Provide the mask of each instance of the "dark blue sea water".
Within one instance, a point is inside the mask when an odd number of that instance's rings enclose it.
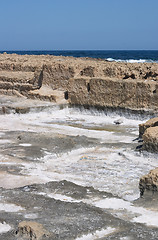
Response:
[[[22,55],[26,54],[33,55],[40,55],[42,54],[47,55],[52,55],[61,56],[59,55],[65,56],[82,57],[86,57],[97,58],[106,59],[109,61],[118,61],[137,62],[158,62],[158,50],[122,50],[86,50],[70,50],[64,51],[66,50],[59,51],[55,50],[53,51],[6,51],[8,53],[16,53]],[[3,53],[4,51],[0,51],[0,53]]]

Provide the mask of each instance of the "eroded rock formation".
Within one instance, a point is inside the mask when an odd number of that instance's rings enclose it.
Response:
[[[146,191],[154,191],[152,192],[158,191],[158,168],[156,168],[152,170],[149,172],[150,173],[140,178],[139,187],[141,196],[143,196],[144,192],[144,191],[148,190]]]
[[[145,150],[153,152],[158,152],[158,127],[149,127],[151,128],[147,128],[143,135],[143,146]]]
[[[54,92],[54,90],[59,91],[63,98],[65,97],[69,103],[79,105],[85,105],[99,107],[104,107],[121,108],[137,110],[139,109],[158,110],[158,63],[124,63],[108,62],[102,59],[80,58],[58,56],[42,55],[38,56],[30,55],[4,54],[0,54],[0,93],[23,95],[29,98],[41,98],[42,100],[57,101],[59,92]],[[37,91],[41,89],[50,89],[48,94],[45,90]]]
[[[154,118],[153,118],[144,123],[139,125],[139,137],[142,137],[143,141],[143,149],[147,150],[148,151],[154,152],[158,152],[158,117]]]
[[[158,117],[150,119],[148,121],[144,123],[139,125],[139,137],[142,137],[144,133],[147,128],[154,127],[158,126]]]
[[[142,137],[143,143],[143,149],[152,152],[158,152],[158,117],[154,118],[153,118],[144,123],[139,125],[139,137]],[[152,170],[148,174],[140,178],[139,187],[140,191],[140,195],[143,196],[145,190],[154,192],[157,191],[158,191],[158,168],[156,168]]]
[[[51,236],[50,235],[49,232],[45,230],[42,224],[36,222],[28,221],[23,221],[19,223],[18,228],[16,232],[16,235],[19,240],[21,239],[25,240],[23,239],[30,240],[39,240],[46,239]],[[53,236],[52,237],[53,239]]]
[[[98,107],[102,107],[123,108],[136,110],[139,109],[146,109],[150,110],[155,109],[157,110],[158,106],[158,95],[153,92],[158,90],[158,83],[155,81],[145,80],[147,81],[141,80],[134,80],[130,79],[126,80],[121,79],[101,78],[95,78],[87,79],[83,78],[74,79],[71,83],[70,92],[69,97],[70,95],[70,103],[80,105],[85,105]]]

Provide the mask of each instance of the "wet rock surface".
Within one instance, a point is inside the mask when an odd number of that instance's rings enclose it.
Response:
[[[109,116],[103,112],[96,112],[89,110],[81,110],[53,104],[34,105],[34,102],[30,102],[30,111],[25,113],[10,112],[0,115],[0,167],[0,239],[5,240],[38,239],[71,239],[86,239],[89,235],[89,239],[143,239],[150,239],[154,240],[158,238],[158,227],[157,223],[158,209],[155,195],[149,197],[145,203],[143,198],[139,198],[139,178],[157,165],[157,156],[147,153],[143,154],[135,151],[137,144],[134,140],[138,135],[138,127],[139,121],[122,117],[124,122],[118,125],[113,122],[119,120],[119,116]],[[8,104],[18,108],[18,104],[9,98]],[[7,102],[2,100],[3,107]]]
[[[109,235],[102,239],[117,239],[126,236],[137,239],[149,238],[153,239],[158,236],[158,230],[151,228],[147,228],[140,224],[130,223],[124,220],[119,219],[112,214],[107,210],[102,210],[99,208],[95,207],[89,204],[83,202],[97,196],[98,197],[106,199],[112,197],[112,195],[105,192],[99,192],[91,188],[85,188],[66,181],[61,182],[51,182],[47,184],[32,185],[12,190],[7,190],[1,189],[1,194],[6,203],[10,204],[11,203],[22,207],[22,210],[16,213],[2,212],[1,217],[7,221],[12,227],[12,231],[1,235],[1,239],[70,239],[74,239],[85,234],[99,230],[105,229],[109,227],[113,228],[113,232]],[[59,199],[63,196],[63,200]]]

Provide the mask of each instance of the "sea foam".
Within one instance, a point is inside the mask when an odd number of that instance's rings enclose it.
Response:
[[[125,59],[127,60],[119,59],[107,58],[106,60],[110,62],[114,62],[112,61],[116,62],[120,62],[135,63],[140,63],[151,62],[155,62],[153,60],[149,59]]]

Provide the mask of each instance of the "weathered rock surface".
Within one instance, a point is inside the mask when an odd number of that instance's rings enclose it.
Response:
[[[99,59],[83,58],[65,57],[61,56],[41,55],[28,55],[6,54],[0,54],[0,70],[11,71],[17,71],[34,72],[38,69],[44,68],[44,73],[51,75],[57,80],[63,79],[63,81],[70,78],[75,77],[82,77],[80,76],[89,77],[94,77],[98,78],[107,77],[121,79],[143,79],[158,80],[158,63],[124,63],[108,62],[104,60]]]
[[[101,78],[93,78],[89,79],[82,78],[78,79],[72,80],[69,97],[72,104],[93,106],[98,107],[105,107],[131,109],[135,110],[142,109],[147,109],[149,110],[154,109],[158,110],[158,95],[154,93],[155,89],[158,89],[158,84],[156,81],[130,80],[132,79],[124,80],[119,79]]]
[[[142,138],[143,142],[143,149],[144,149],[148,151],[154,152],[158,152],[158,117],[154,117],[156,118],[151,118],[151,119],[144,123],[139,125],[139,137]]]
[[[41,112],[42,105],[36,105],[36,112],[33,108],[31,114],[19,115],[20,114],[1,115],[1,123],[0,146],[1,166],[0,181],[1,185],[0,192],[1,199],[0,204],[1,221],[6,223],[8,228],[6,232],[0,232],[0,240],[22,240],[39,236],[32,224],[28,223],[23,225],[18,228],[19,223],[26,221],[36,222],[42,225],[51,235],[50,237],[43,236],[41,240],[67,240],[81,238],[87,238],[87,234],[91,234],[92,238],[103,238],[107,240],[116,239],[123,239],[127,238],[132,239],[148,239],[155,240],[158,236],[158,232],[157,228],[148,227],[144,224],[137,223],[132,220],[138,217],[142,208],[136,208],[135,204],[131,207],[131,203],[117,197],[117,192],[129,192],[129,196],[133,196],[137,187],[137,179],[148,163],[148,159],[136,169],[137,164],[140,159],[130,149],[135,149],[135,143],[126,143],[126,139],[124,133],[133,138],[134,134],[130,134],[120,126],[113,125],[108,129],[107,125],[104,127],[88,123],[86,127],[87,131],[79,130],[89,115],[85,118],[81,117],[81,125],[77,116],[80,112],[70,110],[71,114],[68,113],[67,108],[60,111],[55,110],[57,104],[49,103],[51,107]],[[13,103],[13,96],[7,100],[7,104],[21,111],[25,102],[25,108],[35,106],[36,101],[24,100]],[[94,129],[103,134],[108,130],[110,132],[110,140],[106,139],[101,142],[100,137],[95,138],[94,130],[90,136],[89,133]],[[2,106],[6,104],[4,100],[6,96],[1,98]],[[103,232],[102,237],[96,236],[97,232]],[[112,228],[112,234],[107,234],[108,228]],[[77,185],[72,182],[77,180],[82,185]],[[99,190],[99,185],[107,190],[103,191]],[[115,195],[105,192],[113,190]],[[95,189],[90,186],[96,181]],[[123,133],[123,140],[122,144],[118,139],[122,137]],[[133,209],[138,209],[138,212],[129,212]],[[42,102],[43,106],[47,106],[48,102]],[[100,202],[104,201],[100,206],[95,204]],[[59,181],[70,178],[70,181]],[[110,148],[117,149],[114,153]],[[153,207],[153,201],[148,208]],[[111,203],[113,208],[108,209]],[[114,142],[111,138],[114,134]],[[94,149],[91,155],[90,149]],[[148,219],[148,215],[143,217]],[[74,117],[71,119],[72,112]],[[92,116],[95,122],[95,116]],[[54,181],[48,183],[45,181]],[[46,112],[50,112],[47,116]],[[66,132],[63,128],[67,128]],[[151,218],[155,213],[154,211]]]
[[[7,94],[18,94],[26,96],[30,98],[41,98],[42,100],[57,101],[57,97],[55,93],[51,93],[51,97],[46,95],[44,97],[33,91],[42,87],[48,87],[52,90],[57,90],[66,92],[66,100],[72,104],[100,107],[106,107],[132,109],[134,110],[143,109],[158,111],[158,63],[124,63],[108,62],[104,60],[97,59],[68,57],[58,56],[42,55],[38,56],[30,55],[4,54],[0,54],[0,92]]]
[[[143,239],[148,239],[155,240],[158,236],[158,229],[156,228],[148,227],[143,224],[138,224],[128,221],[126,218],[127,212],[125,215],[124,213],[125,219],[118,219],[120,217],[111,215],[111,209],[107,210],[103,210],[90,204],[84,203],[84,199],[86,201],[92,199],[109,199],[109,201],[113,199],[113,195],[105,192],[99,191],[91,187],[82,187],[71,182],[63,181],[57,182],[53,181],[45,184],[37,184],[29,185],[19,188],[13,189],[15,190],[7,189],[7,190],[0,188],[0,193],[6,201],[20,206],[22,205],[24,209],[20,212],[1,212],[2,218],[6,220],[8,224],[12,226],[12,230],[4,233],[0,234],[0,239],[3,240],[47,240],[94,239],[93,236],[100,239],[104,239],[108,240],[115,239],[128,239],[126,238],[139,240],[141,235]],[[109,228],[110,225],[113,231],[109,234],[105,231],[101,238],[95,233]],[[63,196],[63,200],[53,198],[56,196]],[[69,199],[73,199],[72,203]],[[89,233],[93,233],[90,235],[86,235]],[[117,198],[118,202],[121,199]],[[31,220],[27,221],[29,217]]]
[[[0,89],[14,89],[20,91],[27,91],[33,89],[40,88],[40,72],[34,72],[16,71],[0,71]]]
[[[155,192],[153,191],[158,191],[158,168],[156,168],[152,170],[149,172],[150,173],[140,178],[139,187],[141,196],[143,195],[145,190],[149,190]]]
[[[158,118],[156,117],[157,118],[153,118],[144,123],[139,125],[139,137],[142,137],[143,141],[143,149],[152,152],[158,152]],[[143,195],[145,190],[149,190],[155,192],[153,191],[158,191],[158,168],[154,168],[156,169],[150,171],[149,174],[146,175],[140,178],[139,187],[141,196]]]
[[[145,134],[144,132],[142,139],[143,137],[143,148],[148,151],[154,152],[158,152],[158,127],[150,127],[146,129]]]
[[[36,222],[28,221],[23,221],[19,223],[18,228],[16,232],[16,234],[19,240],[21,239],[36,240],[40,240],[44,238],[45,236],[45,238],[49,237],[49,232],[45,230],[42,224]]]
[[[158,126],[158,117],[150,119],[148,121],[144,123],[139,125],[139,137],[142,137],[144,133],[147,128],[152,127]]]

